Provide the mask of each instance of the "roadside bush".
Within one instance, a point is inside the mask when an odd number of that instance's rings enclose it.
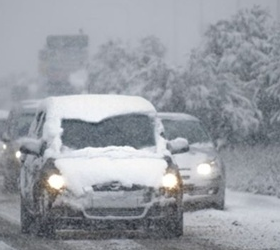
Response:
[[[236,145],[233,147],[224,149],[220,152],[226,166],[227,174],[227,187],[233,190],[268,195],[274,195],[280,198],[280,163],[279,144],[268,145],[258,144],[254,146],[244,145]]]

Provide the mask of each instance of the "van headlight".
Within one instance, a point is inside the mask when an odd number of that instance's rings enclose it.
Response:
[[[53,188],[57,190],[58,190],[62,189],[65,185],[65,183],[64,179],[61,175],[55,174],[54,174],[50,176],[47,181],[51,188]]]
[[[201,163],[203,164],[199,164],[197,167],[197,172],[198,174],[206,176],[211,174],[212,170],[212,166],[208,163]]]
[[[170,189],[175,188],[178,184],[178,179],[176,175],[172,173],[168,173],[164,175],[162,181],[163,186],[166,188]]]
[[[7,149],[7,145],[4,143],[2,146],[3,150],[6,150]]]

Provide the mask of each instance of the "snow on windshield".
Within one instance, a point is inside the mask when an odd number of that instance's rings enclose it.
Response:
[[[80,149],[88,147],[92,147],[96,148],[100,147],[117,146],[130,146],[138,149],[155,146],[154,124],[152,119],[146,115],[138,114],[128,114],[130,115],[115,116],[102,121],[98,123],[90,123],[79,120],[67,119],[62,120],[63,133],[61,138],[64,145],[74,149]],[[72,136],[74,135],[80,135],[78,136]]]

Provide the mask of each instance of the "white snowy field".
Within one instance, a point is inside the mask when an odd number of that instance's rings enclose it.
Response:
[[[280,249],[280,215],[279,211],[280,205],[280,200],[275,197],[231,191],[227,189],[226,196],[226,206],[225,211],[218,211],[213,209],[196,211],[197,212],[186,213],[184,218],[185,230],[185,236],[191,236],[195,235],[208,240],[225,248],[231,247],[234,249],[248,249],[246,250]]]
[[[271,145],[258,145],[252,146],[240,145],[233,148],[227,148],[221,151],[221,155],[226,167],[226,184],[229,189],[239,191],[261,194],[276,196],[280,196],[280,156],[279,152],[280,144]]]

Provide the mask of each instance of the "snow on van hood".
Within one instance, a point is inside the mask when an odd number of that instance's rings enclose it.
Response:
[[[62,157],[55,160],[55,165],[65,179],[67,189],[71,191],[76,196],[82,196],[91,185],[101,184],[106,182],[117,181],[121,182],[125,186],[132,186],[132,184],[137,184],[147,186],[160,187],[162,179],[167,167],[167,162],[159,155],[141,150],[137,150],[127,147],[123,147],[126,149],[117,149],[117,147],[111,147],[104,149],[95,149],[89,148],[74,152],[67,158],[67,153],[63,154]]]
[[[175,160],[181,170],[183,168],[188,168],[192,169],[197,167],[199,164],[209,162],[215,159],[217,155],[215,150],[212,144],[208,144],[204,143],[205,144],[198,144],[190,145],[190,149],[187,153],[179,154],[174,155]]]

